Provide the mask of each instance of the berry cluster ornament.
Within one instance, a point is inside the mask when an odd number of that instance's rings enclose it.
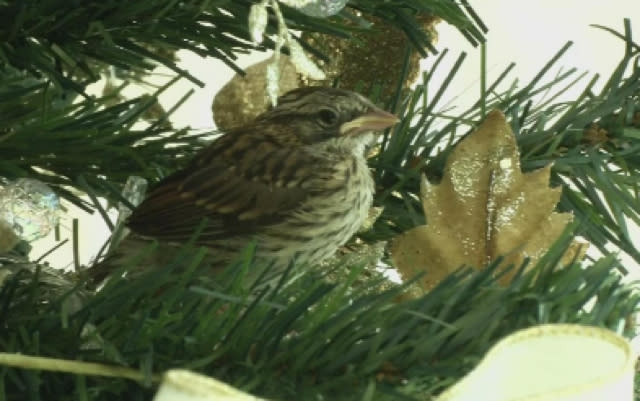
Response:
[[[267,7],[270,7],[277,21],[278,27],[277,34],[275,38],[275,47],[271,61],[266,70],[266,92],[273,106],[275,107],[279,93],[280,72],[279,65],[282,47],[286,45],[289,49],[290,59],[296,70],[300,74],[311,79],[320,80],[325,78],[324,72],[318,67],[316,63],[307,56],[297,39],[291,35],[285,21],[277,0],[264,0],[259,3],[253,5],[250,10],[248,21],[249,32],[253,41],[257,44],[262,42],[268,23],[268,12]]]
[[[421,54],[413,52],[408,66],[403,66],[407,47],[409,43],[405,33],[383,18],[368,16],[370,29],[361,29],[362,25],[357,25],[350,38],[343,38],[328,34],[303,32],[299,44],[290,34],[287,38],[281,27],[285,27],[283,18],[273,39],[282,46],[290,46],[290,55],[280,54],[278,46],[271,58],[246,68],[244,75],[237,75],[216,94],[212,107],[214,120],[218,129],[225,130],[248,123],[270,106],[279,95],[301,86],[334,86],[337,81],[342,89],[357,90],[363,82],[367,86],[380,86],[379,103],[388,103],[396,94],[396,84],[404,68],[408,68],[403,88],[408,89],[419,77]],[[249,17],[249,30],[255,43],[262,43],[267,27],[270,11],[280,22],[282,14],[276,7],[280,4],[299,9],[313,4],[329,7],[341,2],[298,0],[264,0],[253,5]],[[437,38],[435,26],[441,19],[427,14],[418,14],[416,19],[435,42]],[[300,43],[306,43],[328,57],[328,61],[304,52]],[[347,8],[343,12],[346,25],[353,25],[358,17],[357,11]]]

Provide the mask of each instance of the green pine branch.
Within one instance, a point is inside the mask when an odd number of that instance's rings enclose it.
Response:
[[[272,48],[274,44],[270,38],[258,47],[249,41],[248,13],[255,1],[197,0],[177,2],[173,0],[107,1],[34,1],[11,0],[0,3],[0,176],[10,179],[31,177],[52,185],[57,193],[86,210],[94,207],[81,200],[80,194],[87,192],[113,200],[128,176],[137,175],[154,180],[175,169],[202,145],[188,128],[171,129],[164,124],[168,116],[161,116],[142,129],[137,127],[157,104],[156,98],[169,84],[148,97],[124,100],[117,97],[117,93],[97,99],[89,97],[85,92],[87,85],[98,80],[107,68],[115,68],[121,78],[140,81],[159,65],[164,65],[180,76],[202,86],[202,81],[177,65],[173,55],[176,50],[188,49],[202,56],[220,59],[237,72],[243,73],[234,63],[239,53]],[[483,25],[470,8],[458,6],[454,1],[398,1],[391,4],[385,1],[353,1],[337,16],[327,19],[309,17],[292,8],[283,7],[286,22],[291,29],[320,32],[347,37],[354,30],[373,29],[366,19],[370,15],[383,18],[404,30],[418,51],[423,52],[431,46],[431,39],[416,20],[416,14],[437,12],[441,18],[457,26],[475,41],[481,41]],[[267,32],[274,33],[278,27],[272,15]],[[345,24],[355,19],[359,24]],[[77,95],[85,96],[78,103]],[[305,44],[310,51],[319,52]]]
[[[191,134],[185,130],[175,130],[162,124],[164,117],[157,118],[144,128],[138,128],[137,124],[145,119],[147,114],[157,103],[157,97],[178,79],[172,80],[151,95],[123,101],[118,100],[118,91],[98,99],[87,99],[77,102],[70,102],[74,95],[57,87],[12,70],[12,74],[0,76],[0,114],[4,116],[0,123],[0,176],[10,179],[25,177],[35,178],[50,185],[62,196],[82,207],[87,208],[73,187],[87,192],[87,185],[100,195],[114,199],[113,191],[107,184],[116,185],[123,184],[130,175],[138,175],[153,179],[175,169],[196,152],[202,145],[199,140],[202,135]],[[81,182],[80,177],[84,177],[86,183]]]
[[[204,85],[199,79],[176,65],[170,54],[176,50],[187,49],[200,55],[219,59],[238,72],[243,71],[234,64],[238,53],[273,48],[273,40],[267,40],[264,46],[251,44],[248,26],[249,10],[254,1],[200,0],[181,1],[163,0],[63,2],[52,0],[32,2],[13,0],[0,3],[0,66],[9,66],[48,80],[65,89],[83,93],[86,82],[96,82],[105,66],[113,66],[134,73],[148,73],[157,65],[163,65],[198,85]],[[475,43],[483,40],[482,29],[487,30],[470,7],[461,7],[453,1],[425,1],[397,0],[392,3],[377,0],[373,1],[353,1],[337,17],[326,19],[309,17],[292,8],[284,7],[285,18],[290,27],[308,32],[313,31],[345,36],[353,29],[362,29],[368,16],[382,17],[405,32],[418,51],[425,53],[424,49],[431,48],[432,39],[416,20],[416,13],[435,14],[458,28]],[[359,28],[348,26],[340,21],[354,18],[362,21]],[[271,17],[268,32],[274,33],[277,28],[276,19]],[[353,10],[361,11],[361,16],[352,15]]]
[[[362,236],[366,241],[385,240],[425,222],[417,196],[421,173],[434,181],[439,181],[447,157],[457,142],[477,126],[487,111],[495,108],[503,110],[516,136],[520,151],[523,170],[528,171],[552,164],[552,185],[562,185],[564,191],[558,209],[573,213],[583,235],[606,255],[609,251],[605,246],[610,243],[640,262],[640,253],[629,235],[628,222],[640,223],[640,201],[637,196],[639,161],[640,71],[637,67],[640,47],[632,40],[629,21],[625,20],[625,34],[617,34],[622,40],[623,57],[598,94],[592,88],[599,77],[595,76],[588,81],[577,100],[557,102],[566,90],[582,81],[588,75],[571,68],[547,80],[543,79],[572,44],[567,44],[552,58],[530,82],[519,86],[517,78],[511,85],[504,85],[514,64],[509,65],[494,82],[488,83],[480,98],[469,108],[461,112],[437,109],[439,102],[466,56],[460,55],[443,84],[431,94],[427,92],[428,81],[447,52],[441,54],[432,71],[425,74],[424,81],[402,104],[398,111],[403,117],[403,123],[384,139],[381,153],[373,160],[379,191],[376,202],[385,207],[385,211],[372,230]],[[601,137],[594,137],[593,129],[600,132]]]
[[[397,301],[405,286],[388,286],[380,276],[362,280],[362,266],[352,265],[352,273],[333,283],[325,280],[327,265],[321,270],[293,268],[277,281],[258,283],[252,293],[243,283],[249,271],[260,267],[251,265],[250,251],[221,275],[212,277],[204,258],[207,250],[186,247],[164,269],[145,272],[135,281],[115,277],[94,295],[79,291],[73,278],[60,279],[60,273],[26,264],[1,262],[12,271],[0,286],[0,323],[12,329],[0,331],[0,344],[5,351],[75,360],[94,361],[138,369],[145,378],[171,368],[187,368],[211,375],[257,395],[274,399],[334,399],[419,400],[433,396],[468,372],[497,340],[517,329],[540,323],[561,322],[603,326],[630,336],[626,322],[640,300],[639,296],[613,272],[618,262],[610,255],[587,267],[575,262],[558,269],[559,260],[575,235],[569,230],[536,266],[527,272],[519,271],[507,286],[496,283],[500,275],[496,262],[484,271],[462,270],[449,276],[430,292],[418,298]],[[23,396],[26,388],[32,398],[56,393],[58,399],[138,399],[151,397],[150,381],[134,382],[124,378],[80,377],[71,374],[4,368],[0,387],[5,400]],[[585,306],[595,298],[593,307]]]
[[[211,277],[205,251],[188,246],[163,269],[143,272],[140,278],[128,280],[117,275],[96,293],[83,288],[82,276],[66,275],[17,257],[1,257],[0,294],[0,346],[4,351],[113,364],[137,369],[146,377],[174,367],[188,368],[211,375],[258,395],[278,399],[423,399],[437,393],[467,373],[492,344],[514,330],[539,323],[566,322],[604,326],[628,336],[632,334],[626,324],[640,301],[635,289],[622,283],[615,270],[622,268],[613,256],[558,268],[560,258],[577,232],[601,248],[607,240],[633,255],[635,251],[626,234],[623,217],[637,218],[635,166],[638,132],[633,117],[638,110],[637,47],[627,29],[624,35],[626,55],[601,94],[592,94],[589,84],[578,101],[560,104],[552,102],[576,76],[572,69],[545,83],[541,79],[558,57],[553,60],[525,87],[501,89],[511,66],[493,83],[483,85],[483,95],[471,109],[457,113],[435,109],[464,57],[460,57],[443,86],[431,96],[423,85],[395,106],[405,121],[384,143],[375,161],[379,193],[376,201],[386,207],[383,216],[364,239],[386,239],[424,221],[416,196],[421,172],[436,180],[453,145],[479,122],[487,109],[503,108],[518,136],[525,170],[554,162],[553,177],[557,184],[575,183],[565,187],[560,208],[573,211],[577,221],[537,265],[525,273],[522,268],[506,286],[499,285],[498,262],[480,272],[465,269],[448,276],[435,289],[416,299],[397,300],[406,287],[391,285],[378,275],[363,275],[364,266],[341,259],[336,263],[353,272],[336,280],[327,278],[326,269],[305,269],[295,265],[277,281],[257,283],[251,292],[244,283],[259,266],[252,266],[251,251],[220,275]],[[63,14],[37,3],[0,1],[0,11],[2,69],[12,73],[0,75],[0,110],[7,119],[0,122],[0,175],[9,177],[34,176],[75,197],[70,188],[109,193],[133,172],[153,177],[173,168],[199,145],[198,139],[152,122],[144,131],[132,127],[154,103],[154,96],[114,102],[109,98],[71,102],[78,92],[101,71],[92,62],[145,71],[151,68],[142,61],[169,62],[149,49],[195,46],[194,38],[211,29],[246,29],[246,15],[221,13],[230,25],[207,26],[203,31],[177,30],[176,24],[123,26],[125,17],[150,23],[166,14],[153,7],[171,3],[145,1],[91,5],[119,13],[100,14],[102,27],[77,18],[89,9],[77,6]],[[146,379],[142,382],[0,367],[0,399],[45,399],[149,399],[154,389]],[[379,2],[351,1],[351,6],[373,14],[374,7],[398,9],[392,18],[402,25],[427,2]],[[116,36],[115,47],[94,47],[95,57],[73,35],[80,27],[106,42],[106,32]],[[294,27],[318,24],[335,32],[349,32],[336,21],[313,20],[293,10],[285,10]],[[61,40],[18,40],[19,33],[52,33],[65,27]],[[604,142],[592,142],[585,132],[594,122],[609,134]],[[247,12],[250,1],[215,3]],[[179,2],[186,5],[185,18],[199,5],[215,2]],[[230,58],[247,43],[226,44]],[[133,259],[120,270],[136,269]],[[142,40],[164,31],[154,42]],[[35,15],[56,15],[38,21]],[[537,100],[547,91],[547,100]]]

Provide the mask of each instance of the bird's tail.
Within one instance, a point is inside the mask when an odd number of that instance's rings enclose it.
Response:
[[[122,277],[133,278],[147,271],[165,268],[180,268],[179,264],[188,267],[194,254],[194,247],[189,245],[160,242],[133,234],[129,234],[126,238],[121,241],[115,249],[109,251],[105,257],[95,263],[86,272],[89,284],[97,287],[106,280],[115,275]],[[202,263],[212,266],[212,270],[216,270],[227,262],[224,258],[216,257],[213,252],[208,252]]]

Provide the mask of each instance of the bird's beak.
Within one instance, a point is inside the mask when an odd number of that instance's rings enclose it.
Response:
[[[392,126],[400,121],[395,115],[378,108],[371,108],[367,113],[343,124],[340,127],[340,133],[343,135],[356,135],[363,132],[380,131]]]

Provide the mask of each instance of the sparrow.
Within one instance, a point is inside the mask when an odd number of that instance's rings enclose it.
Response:
[[[354,235],[367,217],[374,196],[374,182],[365,158],[365,149],[375,138],[374,134],[399,122],[396,116],[383,110],[361,95],[347,90],[321,87],[307,87],[293,90],[281,96],[276,106],[260,115],[252,122],[224,133],[205,148],[183,169],[161,180],[129,217],[126,225],[136,235],[169,243],[183,243],[192,238],[198,226],[202,227],[195,243],[207,247],[221,260],[228,260],[252,242],[256,242],[255,260],[285,267],[292,261],[305,264],[314,264],[332,255]]]

